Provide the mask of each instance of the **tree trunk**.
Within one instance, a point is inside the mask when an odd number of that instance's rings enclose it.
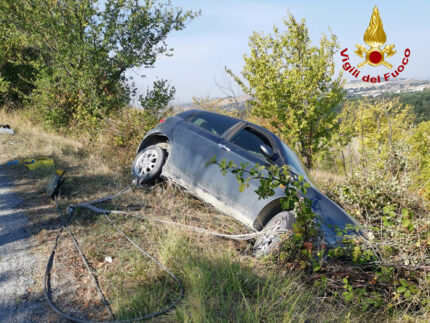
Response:
[[[364,169],[365,175],[367,175],[367,161],[365,145],[364,140],[364,127],[362,122],[361,124],[361,134],[362,152],[362,166]]]
[[[303,141],[302,140],[298,141],[300,142],[301,154],[304,156],[305,160],[305,166],[310,170],[312,165],[311,152],[308,150],[307,150],[305,145]]]
[[[313,167],[312,162],[312,155],[311,153],[307,151],[305,156],[306,158],[306,162],[305,164],[309,171],[310,169],[311,171],[312,165]]]
[[[344,154],[343,149],[342,147],[341,151],[342,157],[342,163],[345,174],[345,176],[349,177],[348,176],[346,168],[346,163]]]

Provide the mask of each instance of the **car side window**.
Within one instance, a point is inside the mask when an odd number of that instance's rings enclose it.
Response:
[[[220,136],[227,130],[238,122],[237,120],[221,115],[205,112],[201,112],[192,116],[189,120],[193,125],[203,128],[216,135]]]
[[[259,157],[264,159],[264,156],[260,150],[260,144],[264,144],[268,146],[273,149],[272,145],[271,145],[269,140],[263,135],[251,128],[245,127],[237,132],[231,139],[230,141],[234,144]]]

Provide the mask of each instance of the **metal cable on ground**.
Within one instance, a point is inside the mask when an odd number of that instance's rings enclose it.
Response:
[[[86,208],[96,213],[105,214],[116,214],[129,216],[134,217],[141,220],[149,220],[155,222],[161,223],[174,226],[180,226],[193,231],[214,236],[233,240],[244,241],[256,238],[261,235],[265,234],[271,228],[267,228],[260,231],[251,233],[234,235],[235,234],[224,234],[209,230],[184,224],[177,222],[171,221],[150,217],[142,217],[137,215],[133,213],[123,211],[102,209],[93,206],[88,203],[82,203],[84,204],[79,204],[73,207],[79,207]],[[274,233],[285,233],[289,230],[279,229],[272,232]]]
[[[98,293],[99,293],[103,303],[105,306],[109,314],[110,318],[114,319],[114,316],[110,307],[110,305],[101,289],[97,278],[91,269],[86,258],[82,252],[77,241],[72,233],[67,226],[68,222],[64,223],[64,228],[72,239],[73,242],[84,264],[92,279]],[[58,213],[60,214],[61,218],[63,218],[62,212],[59,206],[57,199],[57,197],[55,197],[55,201]],[[69,216],[68,221],[70,221],[74,214],[74,211],[71,211]]]
[[[80,205],[75,205],[69,206],[69,216],[65,221],[56,199],[56,201],[57,209],[63,222],[63,226],[61,227],[57,236],[46,266],[44,280],[44,293],[49,305],[56,313],[65,318],[72,321],[82,323],[125,323],[154,318],[166,313],[179,303],[183,296],[183,286],[179,279],[166,267],[153,257],[146,252],[133,241],[114,224],[108,216],[107,218],[109,221],[115,228],[119,232],[142,253],[153,261],[164,270],[172,277],[179,287],[179,295],[175,301],[162,310],[154,313],[131,319],[111,321],[90,321],[77,318],[65,313],[56,306],[51,299],[50,292],[50,274],[56,249],[57,249],[60,236],[64,229],[72,236],[75,246],[80,254],[82,259],[91,275],[93,274],[80,248],[69,229],[67,227],[68,223],[73,216],[74,210],[78,207],[86,207],[91,206],[87,203]],[[126,192],[129,188],[129,187],[116,194],[90,202],[91,204],[100,203],[114,198]],[[94,281],[97,287],[97,288],[103,299],[105,298],[101,290],[98,286],[96,277]],[[107,308],[112,318],[113,317],[106,299],[106,301]],[[107,213],[112,213],[108,210],[103,210]]]
[[[122,195],[126,193],[131,187],[127,186],[126,188],[122,190],[115,194],[99,199],[92,201],[69,206],[70,207],[81,207],[86,208],[94,212],[102,214],[116,214],[130,216],[142,220],[148,219],[152,221],[174,226],[180,226],[190,230],[205,234],[211,235],[223,238],[242,241],[248,240],[256,238],[261,235],[266,233],[267,229],[264,229],[260,231],[251,233],[235,235],[231,234],[224,234],[209,230],[184,224],[177,222],[171,221],[150,217],[141,217],[133,213],[127,212],[126,211],[110,210],[99,208],[92,205],[98,203],[113,199]],[[289,231],[280,229],[273,232],[275,233],[284,233]]]
[[[179,295],[177,299],[166,308],[158,312],[156,316],[158,316],[166,313],[176,306],[183,297],[183,286],[179,279],[164,265],[155,258],[145,251],[139,246],[131,239],[121,230],[117,226],[109,217],[106,212],[104,215],[106,218],[120,234],[145,255],[152,260],[166,272],[178,284],[179,288]],[[147,319],[155,317],[153,314],[149,315],[139,318],[142,319]]]
[[[134,217],[141,220],[145,220],[148,219],[152,221],[161,223],[174,226],[180,226],[190,230],[205,234],[212,235],[218,237],[229,239],[233,240],[244,241],[256,238],[261,235],[266,233],[268,229],[257,232],[245,234],[240,234],[236,235],[230,234],[224,234],[197,227],[191,226],[176,222],[160,219],[149,217],[144,218],[139,216],[132,213],[122,213],[128,216]],[[288,232],[287,230],[279,229],[272,232],[274,233],[283,233]],[[113,214],[122,214],[117,211]]]
[[[143,220],[149,220],[169,225],[180,226],[190,230],[223,238],[235,240],[249,240],[266,233],[267,230],[263,229],[262,231],[245,234],[234,235],[230,234],[224,234],[176,222],[149,217],[142,217],[135,214],[123,211],[109,210],[96,207],[93,204],[101,203],[115,198],[127,192],[131,188],[129,186],[115,194],[89,202],[69,206],[68,211],[69,215],[67,219],[64,218],[56,198],[55,199],[57,210],[62,220],[63,224],[57,235],[46,266],[44,281],[44,293],[50,307],[59,315],[69,320],[81,323],[125,323],[154,318],[168,312],[179,303],[183,296],[183,286],[179,279],[164,265],[148,253],[122,231],[107,214],[114,214],[130,216]],[[72,238],[73,242],[94,282],[103,302],[107,309],[111,318],[114,318],[108,302],[100,288],[96,277],[89,265],[74,236],[67,226],[74,214],[77,208],[86,208],[98,214],[103,214],[110,224],[126,239],[143,254],[154,262],[168,274],[177,284],[179,288],[179,295],[176,300],[162,310],[154,313],[132,319],[112,321],[89,321],[73,317],[59,309],[53,302],[50,295],[50,273],[52,266],[55,253],[61,233],[66,230]],[[287,231],[279,229],[272,233],[282,233]]]

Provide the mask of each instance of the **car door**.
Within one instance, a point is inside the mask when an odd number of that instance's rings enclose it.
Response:
[[[202,169],[199,175],[200,184],[204,186],[207,190],[224,204],[234,210],[238,210],[238,213],[249,215],[249,219],[238,219],[246,223],[253,218],[252,212],[253,206],[258,199],[258,195],[254,192],[259,185],[259,181],[254,180],[250,181],[250,187],[246,188],[244,192],[239,192],[239,184],[234,173],[228,172],[223,176],[218,165],[211,165]],[[233,133],[229,134],[226,138],[218,144],[219,148],[216,158],[219,161],[225,158],[227,162],[232,161],[239,166],[243,163],[249,163],[251,167],[257,163],[261,165],[269,165],[270,163],[260,151],[260,145],[263,144],[267,145],[273,149],[273,144],[268,136],[252,126],[245,125]]]
[[[192,114],[192,115],[182,122],[178,123],[173,132],[173,138],[174,142],[171,151],[172,175],[182,184],[191,184],[191,186],[200,186],[199,175],[201,169],[205,167],[207,162],[216,151],[219,143],[222,141],[222,135],[239,121],[235,119],[203,111]]]

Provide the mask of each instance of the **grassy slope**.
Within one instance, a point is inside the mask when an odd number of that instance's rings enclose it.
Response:
[[[165,322],[175,321],[194,322],[236,321],[247,322],[267,321],[304,322],[357,321],[370,320],[370,315],[355,310],[353,304],[349,307],[326,302],[325,298],[304,283],[301,277],[281,270],[270,262],[257,260],[251,256],[251,244],[246,242],[236,242],[198,235],[173,227],[168,227],[151,222],[120,216],[113,216],[114,221],[128,234],[143,247],[169,267],[184,283],[185,297],[174,311],[154,320]],[[177,288],[170,278],[146,258],[140,254],[111,227],[104,217],[80,210],[70,226],[96,273],[103,289],[111,303],[117,318],[130,318],[156,310],[177,296]],[[61,203],[63,209],[70,204],[91,200],[117,191],[132,180],[112,171],[96,151],[89,152],[80,142],[47,132],[32,124],[20,115],[7,113],[0,110],[0,120],[11,125],[17,133],[12,136],[0,135],[0,164],[19,158],[49,156],[55,159],[56,166],[66,170],[67,178]],[[135,189],[112,203],[116,206],[128,207],[135,205],[143,205],[140,216],[165,218],[227,233],[241,233],[247,230],[233,220],[218,213],[211,207],[195,199],[173,185],[162,184],[149,191]],[[68,238],[64,234],[55,260],[53,280],[54,298],[66,311],[94,319],[107,318],[89,278]],[[44,194],[44,183],[52,170],[27,171],[23,166],[9,166],[8,170],[25,202],[25,206],[33,228],[33,238],[37,246],[34,251],[47,257],[60,223],[52,203]],[[43,263],[37,279],[42,283]],[[104,261],[107,255],[114,259],[111,264]]]

